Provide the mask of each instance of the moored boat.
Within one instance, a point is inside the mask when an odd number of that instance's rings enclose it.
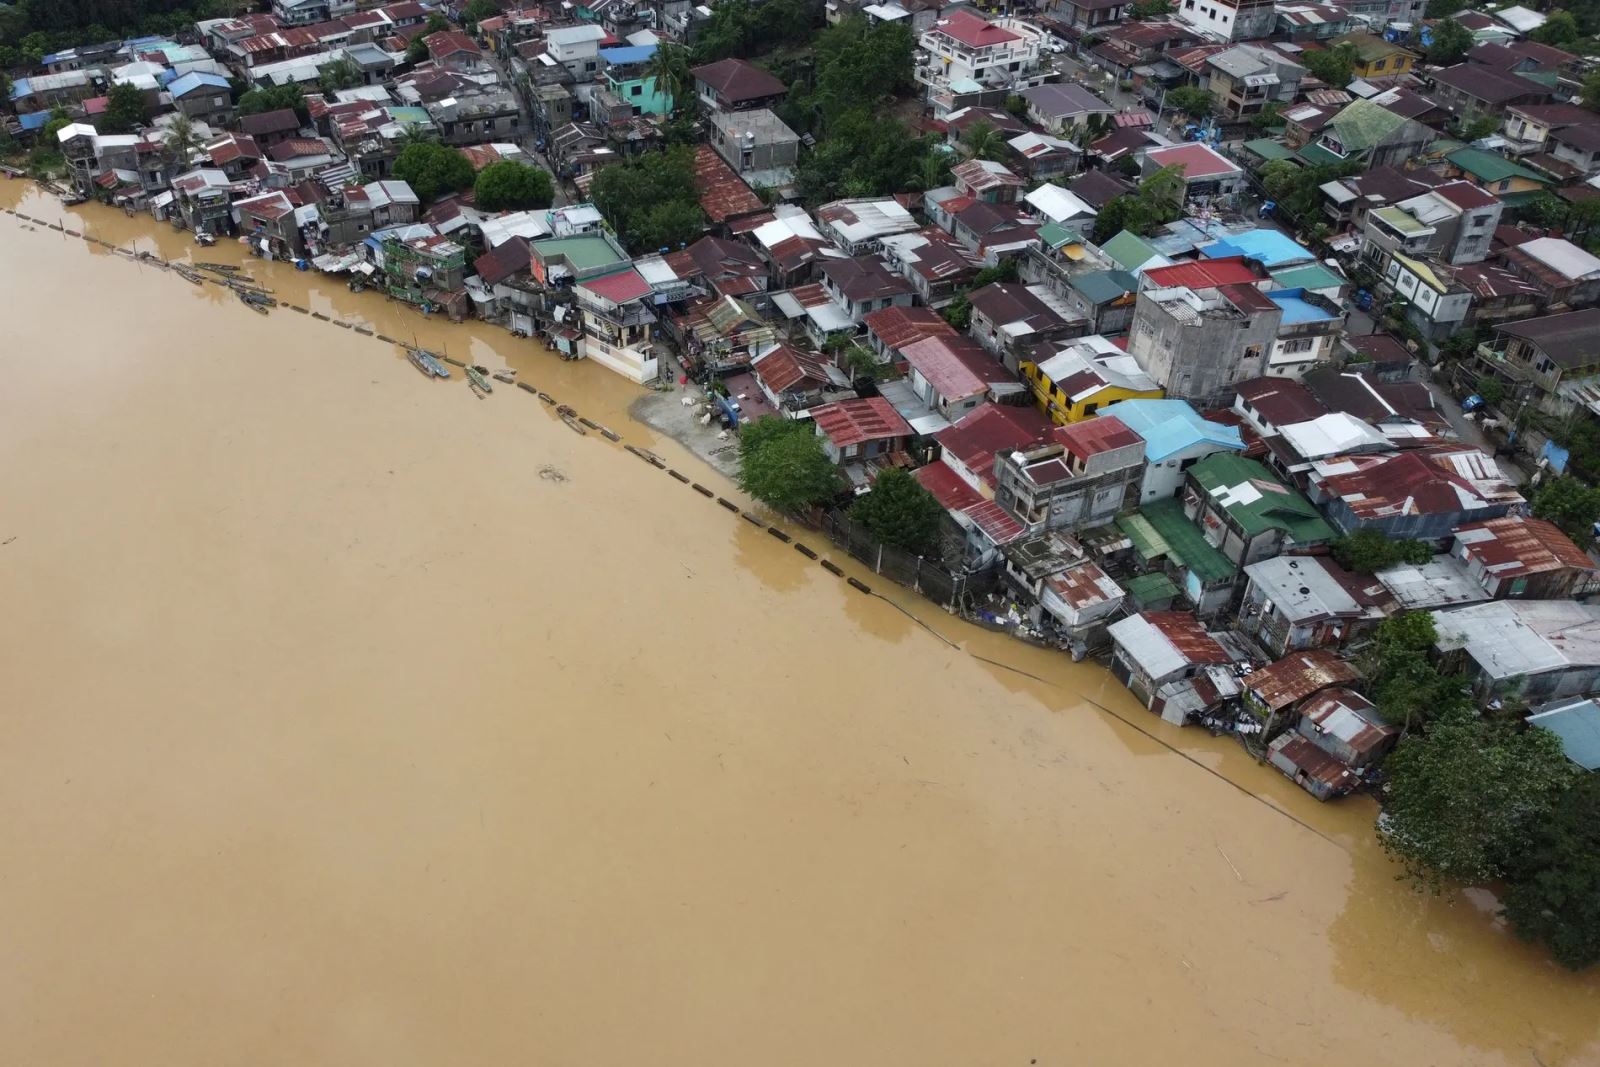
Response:
[[[470,385],[485,394],[493,392],[493,387],[487,376],[477,366],[468,366],[465,370],[465,374]]]

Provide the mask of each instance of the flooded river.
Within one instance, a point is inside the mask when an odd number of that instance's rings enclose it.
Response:
[[[202,288],[81,241],[0,215],[0,271],[8,312],[0,368],[0,1063],[45,1065],[832,1064],[931,1065],[1600,1064],[1600,979],[1571,977],[1510,937],[1472,896],[1414,896],[1374,844],[1367,802],[1321,806],[1229,744],[1162,726],[1099,669],[972,630],[897,591],[866,598],[780,542],[593,434],[577,436],[531,395],[503,386],[481,401],[460,381],[426,382],[392,346],[292,311],[257,315],[215,285]],[[565,364],[496,328],[450,326],[310,274],[256,262],[248,268],[282,299],[496,367],[514,365],[524,378],[727,493],[702,467],[625,416],[636,390],[597,366]],[[0,203],[173,257],[192,252],[185,236],[99,208],[73,213],[0,180]],[[196,257],[239,262],[232,245]]]

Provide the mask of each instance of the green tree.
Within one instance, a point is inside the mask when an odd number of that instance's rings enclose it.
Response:
[[[1586,75],[1582,84],[1580,97],[1582,105],[1592,111],[1600,111],[1600,70],[1595,70]]]
[[[466,6],[461,16],[463,24],[475,33],[478,24],[485,19],[493,17],[501,13],[501,5],[494,0],[471,0]]]
[[[1475,392],[1483,401],[1486,406],[1492,409],[1499,408],[1505,401],[1505,387],[1498,379],[1480,375],[1475,384]]]
[[[107,102],[104,114],[99,124],[103,132],[124,133],[133,129],[144,122],[147,114],[147,107],[144,92],[132,84],[120,83],[111,87],[107,94]]]
[[[543,169],[508,160],[488,164],[479,172],[474,184],[475,202],[480,209],[491,211],[501,211],[548,207],[553,202],[554,190],[550,174]]]
[[[1096,218],[1093,241],[1102,244],[1124,229],[1141,235],[1150,233],[1159,226],[1177,219],[1181,215],[1185,188],[1182,165],[1172,165],[1163,168],[1142,181],[1134,192],[1114,198],[1105,205]]]
[[[59,141],[57,134],[63,128],[73,123],[73,119],[63,106],[58,105],[50,111],[50,117],[41,131],[38,143],[52,151],[57,149]]]
[[[1430,63],[1441,66],[1453,65],[1461,61],[1468,50],[1477,44],[1472,32],[1459,22],[1452,20],[1438,22],[1434,27],[1432,42],[1427,51],[1427,58]]]
[[[424,25],[424,36],[450,29],[450,24],[446,16],[438,11],[433,11],[428,16]]]
[[[940,524],[944,516],[944,508],[910,473],[900,468],[889,468],[880,472],[874,481],[870,492],[858,498],[850,508],[851,518],[858,522],[879,542],[921,555],[928,555],[937,547]]]
[[[195,151],[199,146],[200,140],[190,118],[179,111],[168,126],[164,139],[166,146],[177,157],[182,168],[187,169]]]
[[[424,142],[409,145],[400,152],[393,167],[394,177],[407,183],[422,202],[430,202],[449,192],[465,190],[473,185],[475,175],[471,163],[458,150],[441,145]]]
[[[362,83],[363,76],[360,66],[347,56],[341,57],[321,67],[319,73],[319,85],[325,92],[333,92],[354,87]]]
[[[950,165],[948,156],[942,151],[930,150],[920,157],[914,174],[911,179],[912,187],[924,191],[940,188],[950,177]]]
[[[1557,802],[1551,817],[1530,827],[1527,838],[1519,845],[1508,865],[1512,886],[1505,899],[1505,914],[1520,937],[1545,943],[1560,963],[1574,970],[1600,963],[1600,772],[1581,775]]]
[[[1275,101],[1267,101],[1259,111],[1250,118],[1251,125],[1258,130],[1267,130],[1282,125],[1282,105]]]
[[[592,199],[630,251],[641,253],[686,243],[702,233],[704,221],[695,185],[694,150],[687,146],[675,146],[663,152],[647,153],[635,159],[601,168],[591,188]]]
[[[1343,89],[1353,79],[1357,55],[1354,45],[1349,42],[1342,42],[1331,48],[1300,53],[1299,60],[1308,71],[1329,87]]]
[[[811,38],[815,23],[816,10],[804,0],[767,0],[759,5],[746,0],[723,0],[712,7],[712,16],[697,30],[693,47],[694,63],[701,64],[736,56],[748,58],[763,55],[780,47],[804,44]]]
[[[1576,18],[1570,12],[1557,10],[1550,13],[1543,24],[1532,31],[1529,35],[1532,40],[1557,47],[1566,48],[1578,41],[1581,35]]]
[[[820,440],[809,425],[776,416],[765,416],[741,427],[739,444],[741,465],[738,482],[744,491],[779,511],[796,512],[827,502],[842,488],[842,475],[826,454]]]
[[[1184,85],[1168,91],[1165,96],[1165,104],[1169,109],[1197,118],[1205,118],[1216,112],[1216,97],[1208,91],[1194,86]]]
[[[1414,540],[1392,540],[1376,530],[1363,529],[1332,542],[1331,552],[1336,561],[1347,570],[1359,573],[1370,574],[1404,562],[1419,565],[1428,563],[1434,554],[1427,543]]]
[[[1448,708],[1426,733],[1405,737],[1386,761],[1387,787],[1379,834],[1383,845],[1402,865],[1415,884],[1438,891],[1447,880],[1474,886],[1500,877],[1529,834],[1551,818],[1559,796],[1573,775],[1556,735],[1541,729],[1518,729],[1516,725],[1482,719],[1468,705]]]
[[[301,121],[305,121],[308,115],[301,88],[296,85],[281,85],[251,89],[241,96],[238,102],[239,115],[249,115],[287,109],[294,110]]]
[[[1571,475],[1561,475],[1546,480],[1535,491],[1532,503],[1534,516],[1551,521],[1581,545],[1593,539],[1593,525],[1600,516],[1600,489],[1592,488]]]
[[[1172,13],[1174,9],[1170,0],[1134,0],[1131,11],[1132,18],[1136,20],[1150,20],[1164,18]]]
[[[692,102],[692,78],[690,71],[689,50],[682,45],[667,41],[660,41],[645,70],[646,76],[653,80],[654,88],[670,97],[670,110],[675,111]]]
[[[796,181],[804,197],[811,203],[822,203],[848,195],[885,195],[907,189],[923,175],[923,157],[937,153],[943,162],[945,150],[935,137],[914,137],[904,124],[893,118],[872,115],[863,109],[849,112],[830,124],[828,135],[802,157],[796,172]]]
[[[413,65],[424,62],[428,59],[429,53],[424,34],[420,34],[411,39],[407,46],[405,56],[406,62]]]
[[[1467,6],[1465,0],[1429,0],[1425,9],[1425,17],[1429,20],[1439,20],[1448,19],[1461,11]]]
[[[1005,132],[986,122],[980,121],[972,124],[962,135],[962,144],[969,158],[999,162],[1008,151],[1007,136]]]
[[[1019,94],[1012,93],[1007,96],[1004,106],[1007,112],[1020,120],[1026,120],[1029,107],[1027,99]]]
[[[1362,659],[1363,669],[1369,679],[1368,692],[1384,719],[1408,734],[1450,708],[1465,705],[1463,690],[1465,682],[1459,675],[1441,673],[1429,657],[1437,638],[1432,615],[1419,611],[1393,616],[1380,623]]]
[[[961,332],[965,332],[970,327],[972,308],[967,297],[964,292],[946,306],[942,313],[943,317],[952,327]]]

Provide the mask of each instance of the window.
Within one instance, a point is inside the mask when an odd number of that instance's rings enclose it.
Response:
[[[1294,339],[1284,342],[1281,350],[1285,353],[1301,353],[1311,351],[1315,345],[1314,339],[1308,338],[1302,339]]]
[[[642,86],[638,84],[630,85],[630,95],[635,97],[642,96]]]

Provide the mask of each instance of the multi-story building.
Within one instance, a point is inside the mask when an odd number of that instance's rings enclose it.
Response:
[[[1143,459],[1143,440],[1116,417],[1108,415],[1053,429],[1048,443],[1025,451],[1005,453],[995,457],[996,501],[1026,526],[1030,534],[1103,525],[1136,500]]]
[[[1272,34],[1276,18],[1275,0],[1181,0],[1175,7],[1175,16],[1201,36],[1214,41],[1233,42],[1266,38]]]
[[[1600,309],[1593,308],[1499,324],[1495,329],[1496,338],[1478,347],[1474,368],[1506,384],[1513,399],[1531,401],[1548,414],[1561,417],[1588,406],[1592,397],[1600,397]]]
[[[1129,352],[1170,397],[1189,400],[1204,407],[1220,405],[1232,398],[1239,382],[1265,375],[1268,357],[1282,324],[1283,309],[1252,285],[1240,283],[1199,290],[1183,287],[1145,290],[1138,295],[1129,342]]]
[[[635,382],[653,381],[659,375],[659,365],[654,346],[653,331],[657,319],[651,308],[653,287],[629,264],[619,269],[582,278],[573,289],[583,326],[582,355]]]
[[[1231,452],[1220,452],[1200,460],[1189,469],[1181,500],[1185,515],[1199,527],[1206,540],[1238,568],[1291,550],[1312,548],[1332,542],[1338,534],[1305,496],[1281,481],[1262,464]]]
[[[972,10],[962,7],[939,19],[920,38],[915,78],[925,86],[938,111],[941,101],[946,112],[951,109],[950,91],[966,82],[989,88],[1023,88],[1037,80],[1031,78],[1040,64],[1042,32],[1035,26],[1012,18],[990,21]]]
[[[1305,69],[1280,52],[1252,45],[1240,45],[1208,57],[1206,61],[1209,77],[1208,88],[1219,103],[1224,115],[1232,119],[1241,119],[1259,113],[1267,103],[1288,103],[1297,98]]]

